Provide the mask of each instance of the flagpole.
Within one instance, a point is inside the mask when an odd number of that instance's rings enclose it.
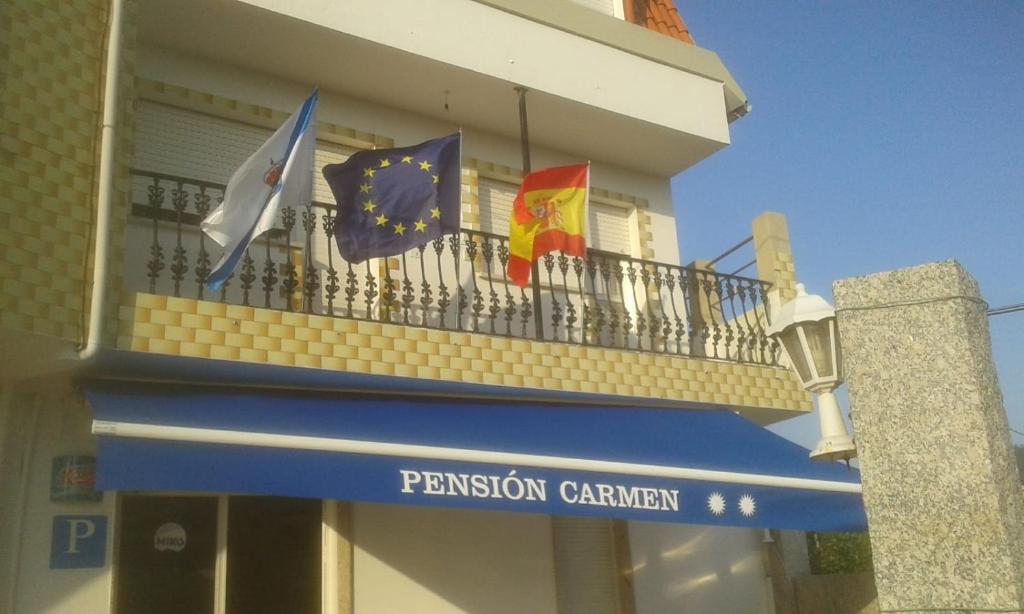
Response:
[[[516,85],[515,90],[518,95],[518,100],[522,161],[524,177],[531,172],[530,150],[528,124],[526,98],[527,88]],[[539,269],[538,262],[534,259],[531,264],[532,292],[534,303],[534,315],[536,335],[538,339],[544,339],[544,327],[541,315],[541,294],[539,282]]]
[[[518,95],[518,102],[520,129],[522,162],[524,175],[531,172],[530,152],[526,98],[527,88],[520,86],[514,87]]]
[[[454,250],[455,268],[455,278],[460,288],[462,283],[461,272],[461,253],[460,249],[462,244],[461,227],[462,205],[460,199],[459,208],[459,228],[456,232],[456,245],[460,246]],[[461,195],[462,165],[463,143],[462,139],[463,135],[462,127],[460,125],[459,130],[459,169],[460,193]],[[457,309],[456,325],[459,330],[462,330],[462,308]],[[472,235],[468,235],[468,239],[472,239]]]

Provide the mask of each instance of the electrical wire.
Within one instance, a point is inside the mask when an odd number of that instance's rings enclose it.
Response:
[[[988,310],[987,312],[987,316],[1000,315],[1022,311],[1024,311],[1024,303],[1018,303],[1020,304],[1009,305]]]
[[[916,299],[873,305],[868,305],[851,307],[837,308],[836,313],[856,311],[867,311],[891,308],[896,307],[921,305],[958,299],[973,302],[988,307],[987,303],[978,297],[963,295],[949,295],[939,297],[920,299]]]
[[[957,299],[963,299],[983,305],[987,308],[989,306],[984,301],[976,297],[961,295],[950,295],[948,296],[895,302],[891,303],[842,308],[836,310],[837,313],[848,311],[865,311],[895,307],[918,305]],[[987,316],[1000,315],[1017,312],[1024,311],[1024,303],[1019,303],[985,310]]]

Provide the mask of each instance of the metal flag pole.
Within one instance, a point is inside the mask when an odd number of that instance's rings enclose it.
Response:
[[[453,256],[455,261],[455,277],[458,288],[457,292],[461,292],[462,287],[461,266],[461,255],[460,253],[462,240],[461,227],[462,206],[461,199],[461,192],[463,149],[463,131],[461,125],[459,128],[459,171],[460,191],[459,214],[459,227],[454,234],[456,239]],[[456,317],[456,328],[461,331],[462,330],[462,308],[458,306]],[[460,305],[458,293],[456,296],[456,305]],[[472,240],[472,234],[467,234],[467,240]]]
[[[514,87],[518,95],[518,103],[521,141],[522,162],[524,174],[531,173],[530,151],[526,99],[527,88],[520,86]]]
[[[526,98],[527,88],[516,85],[515,90],[518,95],[518,103],[521,141],[522,162],[524,177],[531,172],[530,151]],[[539,282],[539,268],[537,260],[532,260],[531,267],[531,283],[534,306],[534,316],[536,335],[538,339],[544,339],[544,327],[541,315],[541,294]]]

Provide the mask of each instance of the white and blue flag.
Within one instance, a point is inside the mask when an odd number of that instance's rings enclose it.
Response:
[[[244,163],[234,172],[227,185],[222,203],[201,223],[202,230],[225,249],[224,253],[206,280],[210,290],[218,290],[234,270],[249,245],[255,238],[272,228],[282,204],[305,207],[312,197],[312,176],[316,136],[315,108],[319,92],[315,91],[295,113]]]

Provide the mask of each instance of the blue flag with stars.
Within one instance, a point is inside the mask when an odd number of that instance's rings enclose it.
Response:
[[[360,151],[343,163],[323,167],[323,174],[333,193],[337,204],[335,235],[341,256],[350,262],[358,263],[370,258],[397,255],[448,233],[458,232],[460,225],[461,134],[457,133],[409,147]]]

